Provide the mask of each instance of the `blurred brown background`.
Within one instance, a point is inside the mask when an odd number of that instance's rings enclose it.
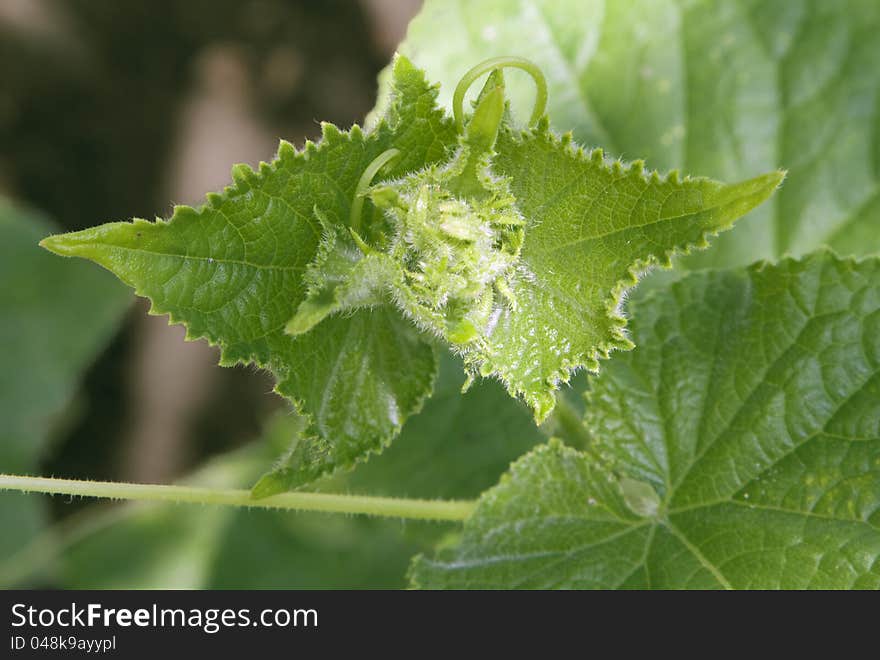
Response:
[[[417,0],[210,0],[0,0],[0,193],[44,211],[65,229],[77,229],[113,220],[167,216],[173,203],[199,204],[206,192],[220,189],[231,181],[231,164],[272,159],[280,136],[298,145],[318,136],[321,119],[346,127],[362,120],[375,102],[377,73],[387,62],[421,3]],[[283,401],[270,393],[272,379],[251,369],[218,369],[216,351],[203,342],[185,343],[183,327],[168,327],[166,317],[147,317],[148,304],[139,299],[112,344],[88,372],[79,404],[84,411],[40,470],[42,474],[84,478],[168,482],[211,455],[255,438],[266,415]]]

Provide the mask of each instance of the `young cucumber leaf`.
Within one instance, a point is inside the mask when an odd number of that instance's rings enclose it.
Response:
[[[880,260],[851,261],[818,252],[801,261],[787,260],[773,267],[761,263],[746,270],[694,274],[633,306],[634,335],[639,347],[610,361],[589,392],[587,426],[598,443],[593,454],[580,453],[553,442],[522,458],[500,484],[485,494],[457,545],[440,551],[436,559],[417,558],[412,568],[413,583],[425,587],[880,588]]]
[[[479,337],[506,289],[506,280],[518,260],[525,225],[505,180],[492,176],[490,166],[492,151],[504,111],[503,84],[500,70],[491,75],[454,157],[441,165],[430,166],[398,180],[374,186],[369,194],[375,205],[385,211],[391,235],[379,249],[367,245],[356,232],[327,230],[317,257],[308,270],[309,294],[287,327],[289,332],[307,332],[327,315],[375,305],[390,288],[400,310],[418,325],[455,345],[464,345]]]
[[[347,133],[325,124],[320,144],[308,143],[301,153],[283,141],[276,160],[253,173],[246,165],[233,168],[234,183],[221,194],[208,195],[208,204],[198,209],[177,206],[170,221],[115,223],[43,240],[43,245],[58,254],[88,258],[107,268],[152,301],[152,314],[170,314],[171,322],[186,324],[189,339],[204,338],[220,347],[222,364],[252,363],[271,370],[278,379],[277,391],[293,400],[310,418],[309,443],[298,444],[298,461],[290,463],[283,476],[287,486],[305,482],[337,466],[345,466],[384,446],[429,394],[437,365],[433,350],[411,325],[387,308],[366,309],[346,317],[329,318],[317,332],[296,336],[285,334],[284,327],[306,294],[302,275],[316,254],[322,230],[315,208],[330,222],[344,226],[361,171],[380,153],[395,146],[404,154],[391,173],[421,167],[445,155],[445,144],[455,141],[452,125],[434,106],[435,91],[405,59],[399,58],[395,70],[395,99],[387,120],[366,136],[357,126]]]
[[[609,2],[601,0],[486,0],[476,3],[427,0],[420,14],[413,20],[399,49],[442,86],[438,102],[449,109],[455,84],[469,63],[507,53],[529,58],[545,71],[549,92],[548,113],[553,126],[573,130],[577,142],[603,146],[614,157],[641,157],[660,170],[676,168],[731,182],[780,167],[789,170],[788,182],[778,195],[706,251],[687,258],[685,264],[699,267],[744,265],[759,259],[804,254],[825,243],[841,253],[864,255],[880,251],[880,135],[876,100],[880,91],[880,3],[870,0],[760,2],[748,0],[666,0],[662,2]],[[511,75],[507,87],[514,109],[527,108],[534,94],[530,79]]]
[[[612,349],[629,347],[617,307],[639,270],[706,241],[771,194],[783,177],[776,172],[735,185],[644,173],[642,164],[606,163],[599,150],[586,154],[565,137],[555,138],[544,118],[533,131],[512,130],[500,71],[492,72],[461,135],[433,104],[437,93],[404,58],[397,58],[394,71],[394,100],[385,120],[367,135],[356,127],[346,134],[325,124],[323,140],[299,153],[283,143],[277,160],[254,174],[245,165],[234,168],[235,184],[199,210],[179,206],[170,221],[118,223],[47,239],[42,244],[58,253],[89,258],[107,267],[153,301],[153,309],[187,325],[189,338],[204,337],[221,347],[223,364],[246,362],[270,368],[278,378],[277,390],[295,401],[312,423],[284,461],[254,491],[262,496],[301,484],[383,448],[430,391],[437,364],[427,335],[435,335],[463,356],[469,372],[497,376],[543,420],[554,404],[553,392],[576,368],[591,368]]]
[[[768,198],[782,180],[784,174],[775,172],[730,186],[706,179],[679,179],[675,172],[666,177],[644,171],[641,161],[627,165],[606,162],[600,149],[585,153],[566,137],[556,138],[543,122],[537,129],[522,133],[503,131],[496,146],[495,171],[509,179],[511,190],[527,223],[521,260],[510,287],[514,304],[497,309],[487,348],[467,355],[470,360],[478,362],[483,373],[498,374],[513,394],[521,395],[532,406],[540,422],[554,406],[553,389],[576,368],[597,369],[597,359],[607,357],[609,351],[632,346],[623,331],[625,322],[618,310],[626,290],[636,284],[639,273],[656,262],[668,267],[672,255],[708,245],[706,238],[731,227],[734,221]]]

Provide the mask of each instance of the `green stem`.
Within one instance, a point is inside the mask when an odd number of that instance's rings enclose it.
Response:
[[[247,490],[230,490],[179,486],[72,480],[0,474],[0,490],[4,490],[139,501],[152,501],[249,507],[356,514],[426,520],[463,521],[471,514],[476,503],[471,501],[403,499],[369,496],[299,492],[289,492],[255,500]]]
[[[584,424],[581,416],[575,409],[566,397],[564,393],[560,392],[556,396],[556,406],[553,413],[564,439],[574,446],[580,449],[586,449],[590,448],[592,441],[590,434]]]
[[[518,68],[528,73],[534,80],[536,87],[536,99],[529,125],[535,125],[545,113],[548,94],[546,80],[540,68],[532,62],[524,58],[512,56],[502,56],[485,60],[465,73],[455,89],[453,97],[453,113],[456,126],[459,132],[463,132],[464,119],[463,112],[463,103],[466,92],[476,79],[488,72],[501,68]]]

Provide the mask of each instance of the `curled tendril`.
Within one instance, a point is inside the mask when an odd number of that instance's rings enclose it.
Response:
[[[400,150],[391,148],[385,151],[380,154],[366,167],[357,184],[350,209],[350,227],[353,232],[358,232],[360,228],[360,223],[365,194],[376,174],[388,163],[400,155]]]
[[[532,62],[524,58],[512,56],[502,56],[488,59],[470,69],[462,78],[456,87],[453,97],[453,111],[455,123],[459,132],[464,132],[463,103],[465,94],[474,81],[484,74],[500,68],[518,68],[528,73],[534,81],[536,86],[536,97],[533,111],[528,125],[534,125],[544,115],[547,99],[547,86],[545,77],[539,67]]]

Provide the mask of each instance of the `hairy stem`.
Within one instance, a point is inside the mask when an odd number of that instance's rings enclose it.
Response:
[[[569,444],[583,450],[590,449],[593,440],[583,422],[582,417],[563,393],[559,392],[556,396],[556,405],[552,413],[558,425],[560,434]]]
[[[4,490],[127,500],[203,504],[370,515],[401,518],[446,521],[463,521],[469,516],[476,504],[471,501],[403,499],[357,495],[291,492],[255,500],[248,490],[228,490],[197,487],[74,480],[10,475],[1,474],[0,479],[0,490]]]

